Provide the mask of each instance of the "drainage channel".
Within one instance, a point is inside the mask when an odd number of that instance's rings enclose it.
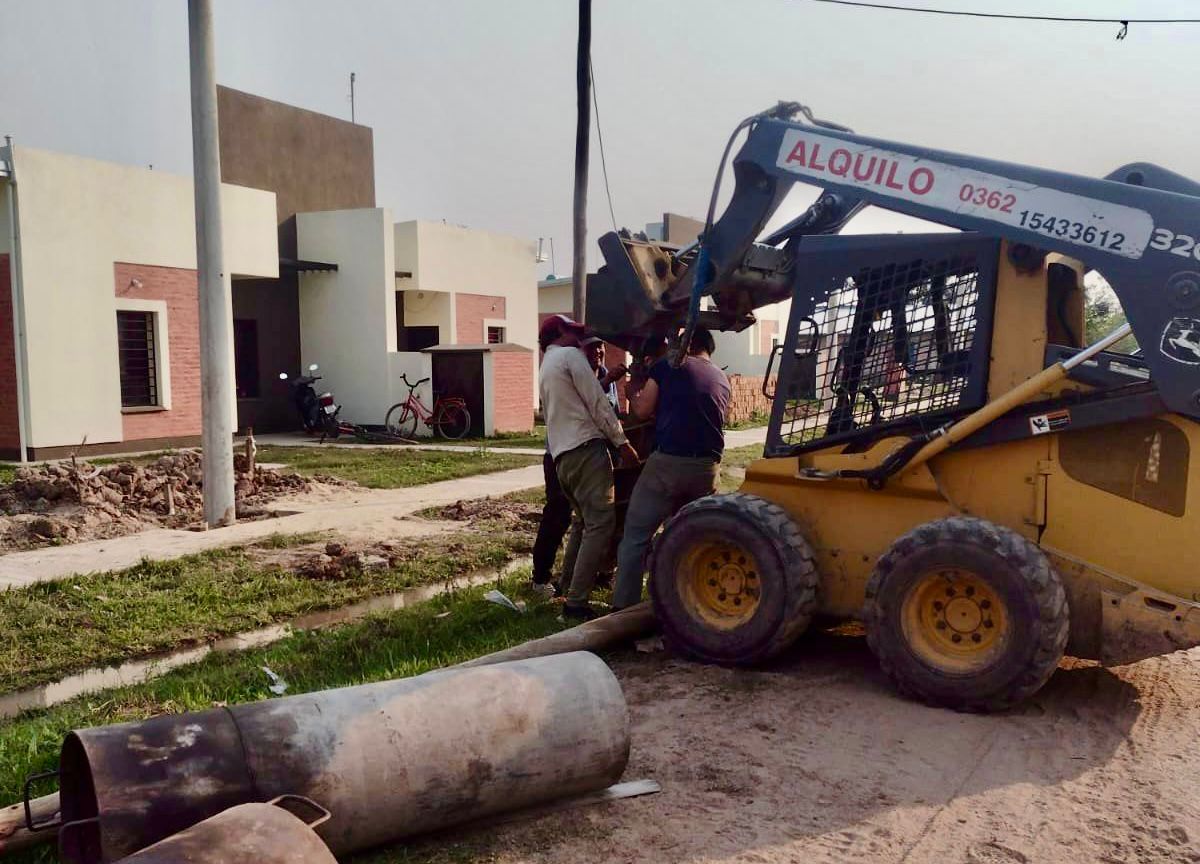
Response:
[[[178,668],[198,662],[211,654],[233,652],[269,645],[298,631],[312,630],[350,622],[376,613],[393,611],[419,604],[446,593],[492,582],[531,563],[530,557],[521,557],[498,568],[485,569],[442,583],[417,586],[336,609],[313,612],[282,623],[218,639],[201,646],[164,653],[129,661],[120,665],[89,669],[53,682],[0,696],[0,719],[8,719],[28,710],[48,707],[97,691],[142,683]]]

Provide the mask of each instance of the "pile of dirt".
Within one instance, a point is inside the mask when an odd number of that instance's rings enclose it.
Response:
[[[9,548],[16,548],[119,536],[154,526],[186,527],[197,522],[202,512],[202,476],[200,451],[186,450],[164,455],[147,464],[128,462],[99,466],[84,462],[56,463],[18,468],[13,482],[0,487],[0,537]],[[308,491],[316,483],[341,484],[336,478],[312,478],[260,468],[250,475],[244,456],[235,457],[235,489],[238,519],[269,515],[262,505],[280,496]]]
[[[486,497],[478,499],[462,500],[438,509],[431,514],[434,518],[472,523],[489,522],[499,522],[515,528],[536,528],[541,518],[541,505],[501,498]]]
[[[308,578],[323,580],[339,580],[353,577],[369,570],[382,570],[397,566],[412,554],[399,551],[397,544],[385,543],[372,544],[368,547],[352,549],[345,543],[334,541],[325,544],[323,551],[313,550],[301,555],[292,565],[295,570]]]

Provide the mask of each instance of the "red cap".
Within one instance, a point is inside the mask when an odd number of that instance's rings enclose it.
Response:
[[[585,326],[563,314],[555,314],[546,318],[540,325],[538,340],[540,346],[544,349],[556,340],[565,332],[573,331],[582,335],[585,331]]]

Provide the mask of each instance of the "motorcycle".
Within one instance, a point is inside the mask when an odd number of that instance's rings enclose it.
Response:
[[[326,437],[337,438],[342,430],[338,418],[341,406],[336,404],[332,392],[325,392],[318,395],[313,386],[322,377],[315,374],[320,367],[316,364],[308,366],[308,374],[290,378],[286,371],[279,374],[280,380],[288,382],[292,392],[292,401],[301,418],[304,430],[310,434],[320,433],[323,441]]]

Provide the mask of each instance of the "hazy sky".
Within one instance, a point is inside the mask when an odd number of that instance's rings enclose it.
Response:
[[[1127,40],[1115,42],[1116,26],[1023,23],[842,8],[800,0],[594,0],[593,63],[617,222],[639,228],[666,210],[702,216],[723,142],[739,119],[780,99],[794,99],[865,134],[1095,176],[1134,160],[1153,161],[1200,180],[1198,96],[1200,26],[1132,26]],[[314,110],[349,118],[348,75],[357,72],[357,119],[374,128],[378,203],[396,217],[438,219],[525,236],[555,238],[559,273],[569,270],[574,124],[575,1],[569,0],[216,0],[218,82]],[[182,173],[190,172],[186,0],[0,0],[0,130],[23,144]],[[922,0],[942,8],[1119,17],[1200,17],[1198,0]],[[595,144],[588,225],[594,265],[596,236],[611,227]],[[902,222],[865,214],[858,229],[894,230]],[[795,214],[811,196],[791,198],[776,222]]]

